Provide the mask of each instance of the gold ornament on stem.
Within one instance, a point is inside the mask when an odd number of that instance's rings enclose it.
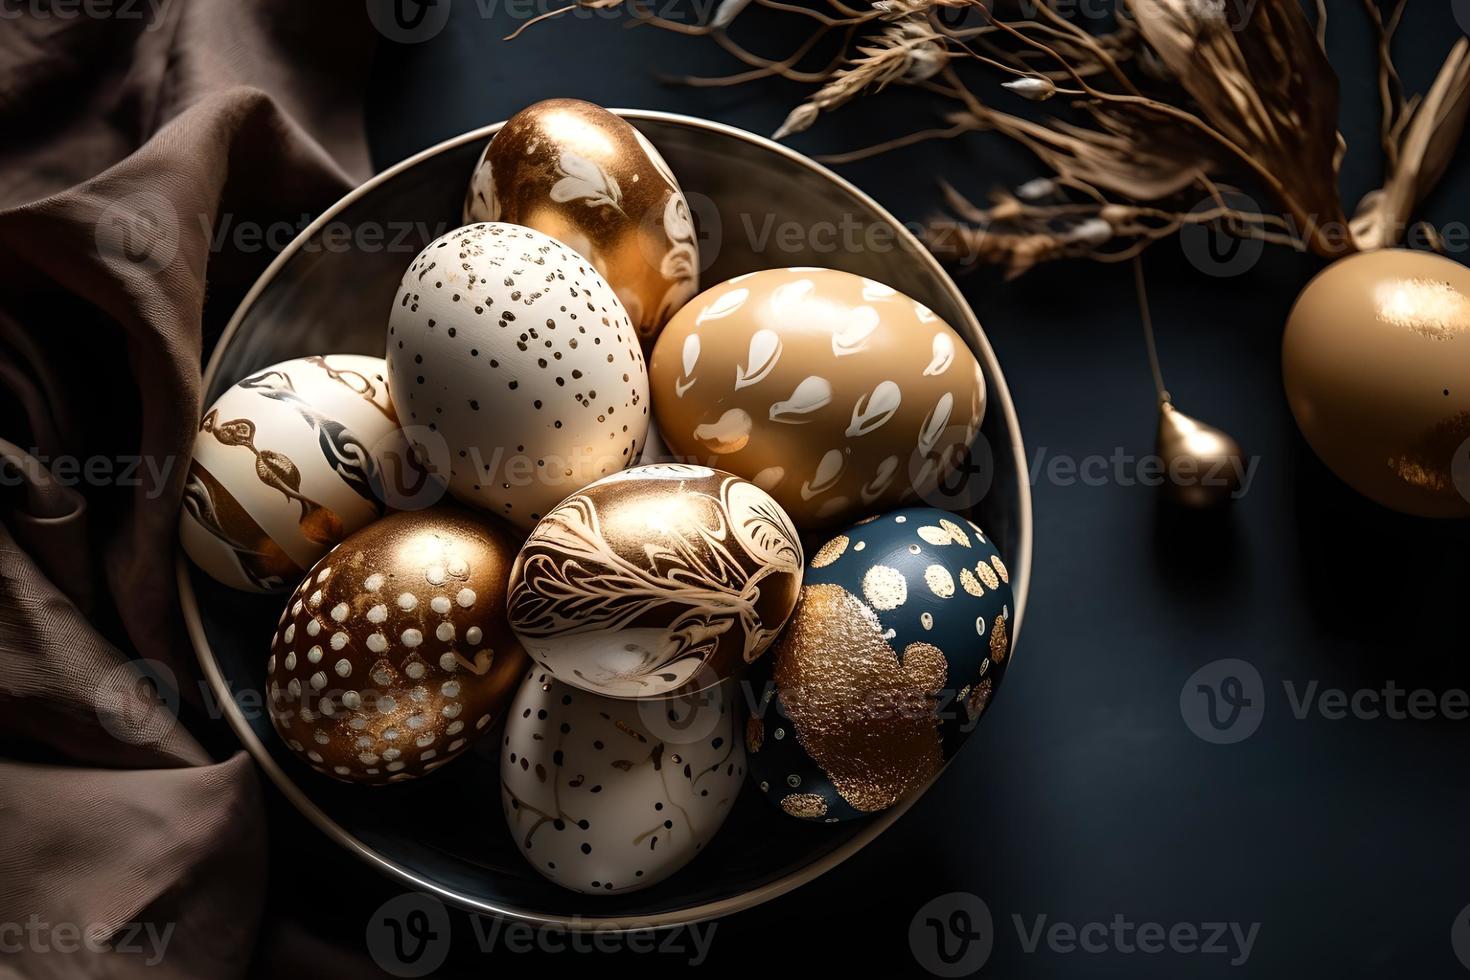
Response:
[[[1241,487],[1241,475],[1244,471],[1242,450],[1236,440],[1227,433],[1182,412],[1173,406],[1171,396],[1163,383],[1141,262],[1136,256],[1133,263],[1141,316],[1160,411],[1155,450],[1165,468],[1163,490],[1167,497],[1179,505],[1195,509],[1211,508],[1232,500]]]

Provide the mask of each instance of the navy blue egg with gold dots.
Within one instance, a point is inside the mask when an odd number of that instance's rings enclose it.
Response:
[[[777,645],[751,675],[757,699],[746,733],[750,775],[769,799],[794,817],[825,822],[852,819],[887,809],[934,776],[974,728],[1000,681],[1011,651],[1009,622],[1014,606],[1008,572],[999,552],[976,524],[958,515],[932,508],[906,508],[864,521],[826,541],[809,561],[798,605]]]

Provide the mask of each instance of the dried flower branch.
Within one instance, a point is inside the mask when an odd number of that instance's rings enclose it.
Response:
[[[994,191],[980,208],[946,185],[943,198],[955,217],[928,223],[929,244],[939,255],[1000,265],[1014,277],[1042,262],[1071,256],[1118,262],[1193,223],[1328,256],[1392,245],[1406,232],[1411,214],[1448,168],[1470,111],[1470,40],[1457,42],[1427,94],[1407,98],[1392,58],[1393,39],[1407,0],[1394,0],[1386,17],[1377,0],[1360,0],[1377,41],[1385,185],[1364,197],[1349,220],[1337,189],[1345,143],[1336,126],[1339,81],[1326,56],[1327,4],[1314,0],[1315,20],[1307,16],[1300,0],[1257,0],[1244,23],[1230,24],[1221,0],[1120,0],[1109,29],[1094,33],[1046,0],[826,0],[812,7],[781,0],[722,0],[706,25],[672,22],[655,15],[645,0],[572,0],[587,7],[623,7],[640,22],[691,35],[707,35],[750,69],[724,77],[679,79],[689,84],[723,87],[773,75],[815,87],[778,128],[777,139],[808,129],[825,114],[894,83],[920,87],[948,105],[937,115],[943,124],[825,159],[839,163],[927,140],[984,132],[999,134],[1029,150],[1048,172],[1011,192]],[[798,47],[778,59],[755,54],[729,35],[752,6],[811,22],[815,28]],[[998,107],[1006,100],[1067,106],[1069,118],[1022,116]],[[1271,210],[1251,214],[1228,205],[1226,194],[1244,187],[1268,197]],[[824,65],[807,64],[836,40],[838,54]],[[977,84],[976,72],[989,77],[994,87]]]

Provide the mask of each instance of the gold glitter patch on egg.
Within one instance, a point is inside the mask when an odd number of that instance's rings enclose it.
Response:
[[[964,698],[964,702],[967,715],[970,721],[975,721],[988,705],[993,691],[993,680],[987,677],[980,680],[975,686]]]
[[[975,571],[982,582],[990,589],[995,589],[999,587],[999,579],[994,569],[982,559],[977,565]]]
[[[999,555],[992,555],[990,559],[991,564],[1003,582],[1009,583],[1009,576],[1007,568]]]
[[[802,601],[774,651],[774,680],[800,746],[826,774],[841,797],[861,813],[884,810],[926,782],[943,765],[936,694],[943,689],[942,654],[928,644],[910,644],[902,661],[884,635],[875,613],[858,598],[836,584],[806,585]]]
[[[753,716],[747,719],[745,735],[746,750],[751,753],[758,753],[763,746],[764,736],[764,724],[761,718]]]
[[[930,691],[939,691],[944,689],[948,677],[949,667],[946,657],[940,648],[928,642],[918,641],[905,646],[902,659],[902,666],[906,674],[919,685]]]
[[[1003,617],[997,615],[989,640],[990,658],[995,664],[1003,663],[1008,651],[1007,623]]]
[[[864,596],[874,609],[886,611],[898,608],[904,604],[907,598],[907,583],[902,573],[892,567],[881,565],[874,565],[863,575],[862,586]]]
[[[1378,316],[1382,322],[1411,331],[1431,340],[1447,341],[1470,331],[1470,300],[1448,281],[1414,278],[1387,281],[1378,286],[1375,297]]]
[[[1470,437],[1470,412],[1461,412],[1437,423],[1402,454],[1388,457],[1387,464],[1404,483],[1424,490],[1447,495],[1458,493],[1453,474],[1453,459],[1463,442]]]
[[[962,569],[960,573],[960,582],[965,591],[973,596],[980,597],[985,594],[983,588],[973,574],[967,569]]]
[[[815,819],[825,816],[827,812],[827,802],[818,794],[789,794],[780,801],[781,808],[788,814],[794,817],[805,819]]]
[[[931,564],[925,569],[924,576],[926,584],[932,593],[941,598],[948,598],[954,595],[955,589],[954,579],[948,570],[938,564]]]
[[[810,564],[814,568],[822,568],[830,565],[844,554],[849,544],[849,538],[845,535],[838,535],[822,546],[812,558]]]

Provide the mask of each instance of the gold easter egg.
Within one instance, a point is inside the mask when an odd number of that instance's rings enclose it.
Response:
[[[317,772],[350,783],[381,784],[422,777],[462,754],[505,710],[528,664],[505,616],[506,585],[515,550],[515,538],[492,519],[448,506],[394,514],[351,535],[311,568],[290,598],[272,638],[267,670],[270,717],[288,747]]]
[[[803,550],[792,521],[769,495],[746,480],[707,467],[679,464],[655,464],[631,468],[600,480],[567,498],[540,521],[524,545],[512,569],[508,607],[511,624],[527,652],[559,681],[612,698],[660,697],[704,690],[744,668],[768,649],[795,607],[803,575]]]
[[[1283,379],[1293,416],[1312,449],[1337,476],[1368,498],[1402,513],[1430,517],[1470,516],[1470,305],[1470,268],[1426,251],[1388,250],[1360,254],[1336,262],[1319,274],[1302,292],[1290,316],[1283,340]]]
[[[653,145],[631,124],[597,105],[573,99],[552,99],[533,104],[511,117],[490,141],[473,175],[464,206],[464,222],[498,221],[527,226],[559,240],[584,256],[613,288],[633,322],[646,351],[669,318],[698,291],[699,255],[689,205],[671,169]]]
[[[758,271],[720,283],[693,300],[669,322],[652,355],[649,368],[654,410],[660,434],[675,456],[737,473],[769,492],[803,530],[848,522],[921,499],[928,501],[962,463],[985,415],[986,387],[982,370],[966,343],[950,325],[923,304],[876,280],[833,269],[789,268]]]

